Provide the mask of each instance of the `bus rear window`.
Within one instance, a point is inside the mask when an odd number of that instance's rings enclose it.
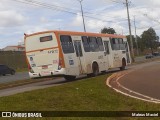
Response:
[[[74,50],[72,41],[71,36],[65,35],[61,35],[60,38],[61,44],[63,51],[65,54],[70,53],[74,53]]]
[[[53,40],[52,35],[48,36],[40,37],[40,42],[45,42]]]

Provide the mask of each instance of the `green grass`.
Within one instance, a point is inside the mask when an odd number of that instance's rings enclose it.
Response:
[[[92,78],[88,78],[84,80],[80,80],[72,82],[67,83],[62,85],[39,90],[36,90],[28,92],[18,94],[6,97],[1,97],[0,100],[0,110],[3,111],[57,111],[154,111],[159,111],[160,109],[160,105],[158,104],[150,103],[131,98],[120,94],[111,89],[106,86],[106,78],[110,75],[103,75],[96,77]],[[138,118],[108,118],[107,120],[110,119],[121,120],[140,119]],[[81,118],[75,118],[57,118],[55,119],[61,120],[66,119],[70,120],[71,119],[82,119]],[[86,118],[82,118],[83,119],[92,120],[94,118]],[[107,118],[95,118],[94,119],[100,120],[98,119],[103,119],[105,120]],[[42,118],[43,120],[47,119],[48,120],[50,118]],[[42,120],[39,117],[38,120]]]

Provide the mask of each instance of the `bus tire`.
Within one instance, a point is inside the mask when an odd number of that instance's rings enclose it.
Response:
[[[99,72],[99,68],[97,63],[95,61],[92,66],[92,71],[93,71],[92,75],[93,77],[97,76]]]
[[[76,76],[66,75],[63,77],[68,81],[70,81],[75,80]]]
[[[123,57],[122,62],[122,67],[121,65],[120,70],[125,70],[126,62],[126,61]]]

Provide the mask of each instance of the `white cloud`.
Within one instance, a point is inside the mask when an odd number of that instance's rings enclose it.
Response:
[[[31,34],[37,32],[45,31],[49,30],[43,27],[37,27],[39,26],[35,27],[32,29],[27,30],[26,33],[27,34]]]
[[[88,20],[87,23],[87,28],[93,30],[99,31],[106,26],[106,23],[102,22],[103,21],[92,20]]]
[[[25,17],[15,11],[11,11],[9,10],[7,11],[0,11],[0,26],[3,27],[13,27],[18,26],[23,24],[25,20]]]
[[[1,0],[0,5],[0,32],[1,34],[0,41],[5,41],[7,42],[4,45],[13,43],[12,40],[18,42],[19,38],[23,38],[23,33],[30,33],[37,32],[45,30],[50,30],[59,29],[64,30],[83,31],[83,23],[81,14],[80,9],[80,3],[76,0],[65,0],[67,1],[61,0],[37,0],[35,1],[47,3],[51,5],[53,4],[61,7],[53,7],[53,9],[49,9],[35,6],[14,1],[15,0]],[[117,4],[111,0],[83,0],[82,4],[83,6],[86,29],[89,32],[98,32],[104,27],[110,27],[115,29],[118,34],[123,32],[128,34],[128,25],[126,9],[125,5],[123,3],[126,1],[122,0],[114,0],[118,2]],[[133,17],[136,16],[137,35],[141,35],[143,31],[148,29],[150,27],[155,26],[158,35],[160,35],[160,31],[157,31],[160,27],[156,21],[160,20],[160,0],[132,0],[130,6],[129,6],[131,22],[132,26],[132,33],[134,33]],[[59,8],[68,11],[73,12],[78,14],[76,15],[65,12],[60,11]],[[98,19],[89,18],[85,16],[90,16]],[[147,13],[148,17],[143,15]],[[2,42],[1,46],[3,46],[3,42]]]
[[[72,26],[81,26],[83,21],[82,22],[82,17],[81,13],[77,13],[76,17],[74,17],[71,23]]]
[[[44,23],[48,22],[48,18],[47,20],[46,17],[42,17],[44,16],[40,17],[40,22]]]

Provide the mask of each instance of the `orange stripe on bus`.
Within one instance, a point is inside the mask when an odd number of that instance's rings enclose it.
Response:
[[[53,30],[51,31],[47,31],[39,32],[27,35],[24,35],[27,37],[41,34],[48,33],[52,33],[66,35],[73,35],[88,36],[92,36],[101,37],[105,37],[120,38],[125,38],[127,37],[123,35],[113,34],[105,34],[97,33],[83,32],[68,31],[59,31]]]
[[[59,50],[59,58],[63,59],[62,60],[62,68],[65,68],[65,65],[63,53],[61,47],[61,45],[59,35],[60,34],[56,33],[55,34],[57,41],[59,47],[60,45]]]
[[[26,52],[27,53],[35,52],[40,51],[52,49],[55,49],[59,47],[50,47],[52,48],[47,48],[34,50]]]
[[[83,32],[79,32],[65,31],[54,31],[52,32],[57,33],[63,35],[73,35],[77,36],[75,35],[84,36],[89,36],[102,37],[106,37],[119,38],[126,38],[126,36],[115,34],[105,34],[97,33]]]

